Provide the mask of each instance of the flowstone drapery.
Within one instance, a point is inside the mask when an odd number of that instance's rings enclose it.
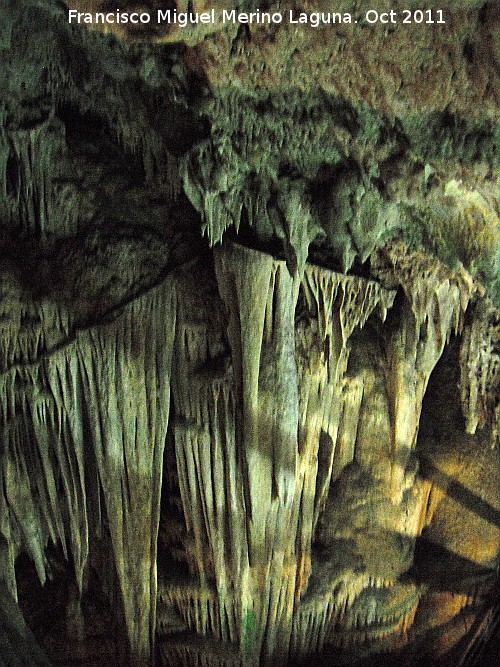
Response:
[[[368,642],[404,643],[426,588],[411,577],[415,542],[432,518],[436,504],[429,480],[418,477],[417,433],[426,386],[450,336],[461,331],[464,312],[476,288],[468,275],[426,263],[424,256],[404,257],[402,247],[388,248],[376,268],[383,282],[397,284],[407,265],[415,268],[414,283],[407,274],[396,306],[396,291],[364,278],[343,275],[307,264],[301,277],[291,275],[284,261],[242,246],[225,244],[215,250],[215,271],[219,296],[208,308],[188,297],[178,313],[178,364],[173,374],[174,434],[179,489],[185,520],[185,558],[191,575],[183,580],[165,578],[160,586],[159,632],[172,628],[172,613],[178,612],[187,629],[220,642],[210,650],[193,634],[171,635],[161,646],[165,663],[250,664],[285,664],[311,655],[332,644],[350,648]],[[220,310],[218,336],[209,325],[215,306]]]
[[[452,665],[483,650],[496,619],[499,547],[500,244],[497,5],[483,0],[447,2],[445,23],[371,24],[362,18],[371,1],[338,0],[336,10],[359,20],[314,27],[287,22],[170,26],[156,29],[69,23],[68,11],[165,10],[312,11],[311,3],[216,0],[117,0],[116,7],[100,0],[0,0],[0,597],[0,663],[45,665],[37,640],[53,664],[194,665],[258,665],[355,664],[366,659],[424,663],[446,659]],[[315,11],[332,11],[331,2],[317,0]],[[393,0],[395,12],[417,4]],[[430,13],[444,8],[428,0]]]
[[[175,295],[171,282],[167,281],[124,308],[124,312],[110,324],[79,332],[73,342],[43,358],[14,366],[2,375],[1,397],[2,413],[2,533],[7,541],[3,572],[16,598],[14,561],[20,550],[33,557],[41,583],[46,579],[45,549],[49,541],[61,543],[66,557],[71,557],[80,591],[84,588],[85,573],[89,560],[89,541],[102,541],[106,546],[96,557],[110,559],[109,567],[115,570],[118,590],[117,603],[122,609],[132,654],[144,660],[149,659],[155,631],[156,585],[156,553],[163,454],[169,410],[171,360],[175,322]]]
[[[191,263],[109,316],[113,321],[78,331],[72,341],[35,359],[17,340],[2,377],[3,487],[2,527],[4,575],[15,595],[14,559],[21,550],[31,554],[42,583],[46,575],[45,546],[59,541],[74,564],[77,583],[82,591],[88,565],[113,571],[109,593],[122,612],[131,654],[138,662],[148,661],[157,626],[164,663],[257,664],[287,664],[336,644],[351,649],[359,643],[406,640],[425,588],[410,576],[416,540],[433,516],[432,481],[418,477],[417,433],[426,386],[450,336],[461,331],[464,312],[476,288],[470,277],[405,253],[402,246],[386,249],[373,265],[382,283],[306,264],[303,273],[292,276],[284,260],[228,242],[215,250],[215,273]],[[174,403],[165,473],[178,485],[181,524],[164,523],[163,553],[185,561],[190,575],[180,576],[162,570],[156,627],[156,543],[159,525],[163,451],[169,420],[170,392]],[[463,342],[462,375],[478,377],[468,333]],[[491,346],[486,369],[496,367]],[[192,281],[194,268],[202,283]],[[395,284],[405,285],[397,295]]]

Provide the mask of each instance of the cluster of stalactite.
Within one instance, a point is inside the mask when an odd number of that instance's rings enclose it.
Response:
[[[45,550],[49,542],[61,544],[65,554],[73,562],[78,586],[83,590],[88,564],[94,562],[105,571],[102,559],[108,558],[107,569],[115,573],[114,594],[123,609],[123,618],[133,657],[148,661],[155,630],[156,588],[156,553],[163,452],[169,413],[171,360],[175,322],[175,290],[169,280],[124,307],[124,313],[111,323],[79,332],[74,341],[39,360],[28,359],[1,374],[1,484],[2,578],[8,582],[11,593],[16,597],[15,560],[20,551],[28,553],[34,561],[41,582],[45,582],[47,565]]]
[[[285,262],[234,244],[215,249],[216,284],[226,310],[229,358],[219,357],[215,365],[210,360],[211,338],[192,303],[178,313],[179,340],[185,341],[184,351],[176,356],[180,369],[174,372],[175,446],[179,487],[186,520],[185,556],[192,578],[183,583],[165,581],[162,595],[166,627],[176,609],[185,627],[234,649],[243,663],[254,663],[258,654],[263,664],[279,664],[320,651],[326,643],[351,644],[405,633],[410,628],[422,592],[416,585],[397,582],[411,566],[415,539],[432,516],[431,484],[416,477],[414,452],[423,397],[428,381],[450,335],[461,330],[464,313],[476,287],[464,271],[455,274],[416,255],[406,267],[399,247],[389,247],[376,262],[381,281],[405,287],[395,306],[396,291],[371,280],[306,265],[302,275],[292,276]],[[221,655],[211,662],[193,637],[189,656],[194,664],[221,664]],[[164,648],[168,665],[180,658],[172,640]],[[369,320],[380,339],[362,329]],[[182,652],[190,643],[184,634]]]
[[[77,591],[68,614],[85,635],[80,599],[96,571],[125,637],[122,664],[153,664],[156,641],[162,662],[177,665],[291,664],[331,648],[366,651],[404,645],[417,614],[425,614],[425,585],[411,578],[415,546],[453,482],[440,470],[423,475],[416,449],[422,408],[430,379],[451,337],[459,336],[460,396],[466,431],[498,449],[500,434],[500,317],[476,279],[493,299],[497,291],[498,211],[494,178],[499,135],[491,100],[483,105],[473,102],[495,88],[493,72],[473,64],[488,61],[492,3],[481,11],[483,51],[461,31],[421,44],[401,70],[428,69],[429,54],[449,53],[449,81],[462,82],[415,109],[408,91],[421,90],[407,73],[397,81],[397,102],[389,101],[392,70],[376,76],[365,53],[360,68],[353,34],[335,30],[327,55],[298,28],[268,33],[254,25],[230,32],[197,25],[148,36],[185,44],[129,44],[68,23],[65,2],[24,0],[0,6],[0,535],[0,663],[6,660],[1,633],[9,634],[9,653],[24,638],[18,662],[44,663],[15,607],[19,554],[29,555],[42,584],[50,577],[50,545],[57,544],[72,567]],[[480,565],[492,569],[499,510],[481,495],[478,516],[492,524],[476,538],[486,555]],[[225,7],[253,11],[261,2],[157,1],[146,5],[196,11]],[[458,611],[481,594],[472,585],[449,604]],[[102,6],[100,0],[66,2],[81,11]],[[435,256],[455,266],[459,258],[469,270],[446,268]],[[257,247],[262,251],[228,242],[230,237]],[[473,105],[483,122],[465,112]],[[483,472],[492,460],[479,456]],[[135,37],[119,25],[118,36]]]
[[[214,249],[215,273],[203,264],[183,266],[112,314],[108,322],[77,330],[71,340],[41,355],[6,327],[0,379],[1,573],[16,597],[15,560],[21,551],[30,554],[42,583],[47,575],[46,546],[58,542],[73,564],[80,591],[84,590],[90,565],[109,573],[104,588],[122,612],[130,662],[150,664],[156,631],[161,637],[161,654],[164,664],[282,664],[320,652],[329,644],[343,647],[407,636],[424,589],[405,577],[412,564],[415,541],[433,516],[432,483],[418,476],[415,446],[423,397],[431,374],[451,334],[461,332],[469,300],[477,298],[476,285],[464,271],[454,272],[422,256],[405,257],[402,246],[389,246],[372,261],[379,281],[341,274],[309,263],[293,275],[283,259],[228,242]],[[483,406],[484,418],[493,411],[491,389],[499,379],[492,345],[482,345],[479,361],[470,337],[481,335],[491,342],[494,317],[490,308],[489,326],[472,318],[463,340],[462,361],[471,412]],[[156,565],[162,483],[169,488],[176,509],[162,519],[159,545],[173,559],[185,561],[187,576],[164,570],[158,592]],[[36,311],[43,328],[50,325],[54,303]]]
[[[491,422],[491,445],[498,448],[500,441],[500,324],[497,311],[488,303],[483,303],[478,306],[475,316],[465,330],[461,356],[461,393],[463,409],[468,433],[475,433],[477,428]]]

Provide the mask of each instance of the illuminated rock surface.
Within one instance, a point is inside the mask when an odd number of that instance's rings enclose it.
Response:
[[[3,1],[0,7],[0,628],[0,659],[7,665],[47,664],[34,636],[54,665],[271,665],[459,662],[461,656],[492,655],[489,631],[498,615],[500,378],[499,17],[495,2],[449,2],[443,26],[342,24],[321,27],[247,24],[104,30],[68,22],[66,5],[46,0]],[[82,12],[111,11],[288,11],[292,3],[172,2],[73,2],[67,5]],[[345,0],[334,9],[361,18],[372,4]],[[331,2],[305,3],[295,11],[331,11]]]

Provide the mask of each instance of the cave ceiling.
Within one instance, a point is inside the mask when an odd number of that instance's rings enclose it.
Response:
[[[500,323],[500,14],[497,1],[426,1],[426,15],[446,22],[403,24],[401,17],[422,8],[417,1],[258,2],[0,0],[0,632],[0,658],[7,664],[48,665],[35,639],[56,664],[276,665],[353,664],[384,652],[403,665],[426,659],[453,665],[494,613],[499,553]],[[96,25],[83,19],[98,12],[199,13],[241,12],[249,21]],[[259,21],[264,14],[315,14],[321,25]],[[398,13],[395,23],[368,22],[369,11]],[[47,622],[48,595],[58,600],[53,623]],[[343,20],[323,25],[321,19],[335,10]]]

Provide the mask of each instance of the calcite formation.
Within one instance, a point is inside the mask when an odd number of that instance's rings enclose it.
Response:
[[[330,12],[331,2],[117,2],[22,0],[0,4],[0,628],[0,662],[9,665],[80,664],[252,666],[393,660],[398,662],[479,660],[487,651],[498,613],[500,373],[500,222],[498,92],[498,14],[492,1],[449,2],[444,25],[369,24],[364,17],[372,4],[341,0],[335,10],[360,21],[319,24],[249,20],[133,28],[130,24],[69,21],[69,10],[91,15],[100,12],[223,12],[255,17],[261,12]],[[418,5],[395,1],[376,7],[381,13]]]

